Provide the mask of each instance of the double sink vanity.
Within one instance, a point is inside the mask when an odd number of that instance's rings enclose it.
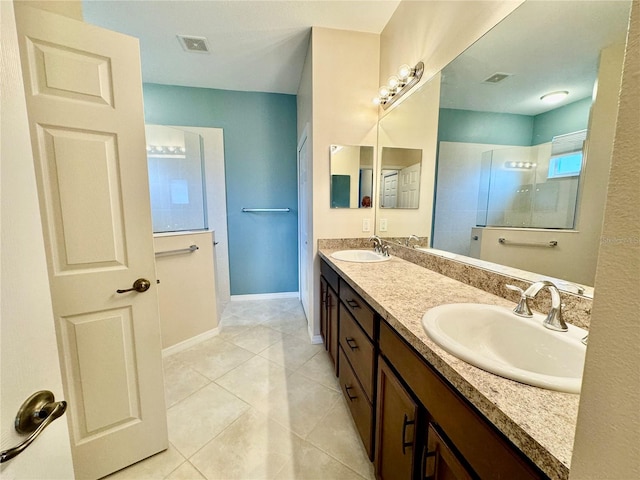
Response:
[[[319,253],[321,258],[320,325],[326,348],[334,362],[339,381],[366,450],[375,465],[377,479],[524,478],[568,478],[578,406],[585,347],[581,341],[587,331],[570,324],[567,332],[550,331],[542,326],[545,315],[534,312],[533,318],[521,318],[511,312],[517,303],[493,293],[434,271],[460,268],[453,262],[434,270],[414,263],[412,250],[394,246],[389,257],[368,249],[346,250],[321,239]],[[573,299],[565,297],[568,321],[574,320],[569,312]],[[396,252],[412,261],[401,259]],[[538,310],[548,312],[535,303]],[[495,278],[484,281],[497,283]]]

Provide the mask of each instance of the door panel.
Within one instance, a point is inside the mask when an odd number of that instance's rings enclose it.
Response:
[[[70,432],[76,477],[98,478],[168,448],[162,372],[159,321],[149,195],[138,44],[136,39],[18,4],[16,14],[36,174],[40,200],[42,222],[65,393],[69,400]],[[127,289],[141,276],[150,280],[152,287],[146,292],[115,293],[119,289]]]
[[[44,246],[41,227],[34,171],[17,39],[13,1],[0,1],[1,42],[0,71],[0,100],[2,113],[0,117],[0,212],[1,247],[0,252],[0,333],[0,414],[1,450],[13,448],[24,441],[25,436],[16,432],[14,425],[16,414],[22,403],[34,393],[44,389],[51,391],[57,400],[68,400],[64,393],[59,365]],[[67,480],[74,477],[66,414],[50,424],[34,443],[19,455],[0,466],[0,476],[4,479],[53,479]]]
[[[47,216],[50,229],[49,234],[56,260],[54,266],[56,275],[68,273],[72,270],[89,269],[125,266],[125,236],[123,222],[123,210],[118,169],[119,161],[116,148],[116,136],[112,133],[82,131],[48,127],[37,126],[40,146],[43,194],[46,199],[43,213]],[[88,183],[87,178],[93,179]]]

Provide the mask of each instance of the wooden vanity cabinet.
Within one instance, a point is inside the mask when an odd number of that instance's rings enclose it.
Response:
[[[376,441],[375,468],[377,478],[381,480],[410,480],[416,478],[417,459],[418,455],[417,433],[420,425],[419,412],[419,404],[407,390],[393,372],[384,359],[380,359],[378,370],[378,394],[376,406]]]
[[[440,434],[434,424],[430,423],[427,432],[427,443],[423,446],[423,450],[421,464],[420,480],[470,480],[475,477],[462,462],[459,457],[448,443]]]
[[[430,468],[429,456],[436,455],[436,462],[445,463],[448,467],[440,466],[441,478],[519,479],[517,480],[549,478],[520,452],[492,425],[435,372],[431,366],[421,357],[385,322],[380,321],[379,344],[380,354],[402,380],[407,390],[413,394],[426,413],[431,428],[424,428],[422,435],[426,437],[425,464]],[[465,471],[466,476],[455,476],[454,472]],[[429,435],[429,432],[436,432],[438,436],[437,440],[435,434]],[[380,395],[377,406],[381,405]],[[378,437],[385,434],[378,432]],[[434,448],[429,448],[430,442]],[[433,454],[435,448],[437,453]]]
[[[338,330],[339,298],[337,293],[339,289],[339,282],[337,273],[325,262],[321,260],[320,295],[320,321],[321,333],[325,347],[334,363],[337,375],[338,355]]]
[[[456,390],[410,345],[365,302],[363,298],[322,259],[320,286],[321,310],[320,323],[325,345],[335,363],[340,385],[353,419],[370,459],[375,462],[377,480],[454,480],[481,479],[512,480],[542,479],[549,478],[524,455]]]

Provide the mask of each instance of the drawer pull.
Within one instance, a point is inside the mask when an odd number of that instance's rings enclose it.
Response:
[[[358,302],[352,299],[347,299],[346,301],[349,306],[353,309],[357,309],[361,308]]]
[[[408,448],[412,448],[413,446],[413,440],[409,442],[405,442],[406,434],[406,429],[408,425],[413,425],[415,424],[415,420],[408,420],[408,417],[405,413],[404,416],[402,431],[402,452],[404,456],[406,454],[405,449]]]
[[[426,444],[423,448],[422,457],[421,467],[422,471],[420,477],[425,480],[435,480],[435,468],[431,469],[433,470],[429,475],[427,464],[427,460],[432,457],[436,457],[434,460],[438,461],[437,460],[437,452],[436,450],[429,452]],[[436,466],[434,462],[434,467]]]
[[[345,384],[345,390],[346,394],[350,401],[353,401],[358,398],[356,395],[354,395],[352,396],[349,391],[350,390],[354,388],[355,387],[349,386]]]
[[[359,348],[357,344],[354,339],[355,338],[349,337],[345,337],[345,341],[352,351],[357,349]]]

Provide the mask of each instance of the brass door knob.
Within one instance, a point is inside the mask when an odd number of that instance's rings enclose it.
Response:
[[[132,288],[126,289],[118,289],[116,292],[119,294],[128,292],[132,291],[141,292],[139,293],[146,292],[150,288],[151,284],[149,280],[143,278],[139,278],[133,283]]]

